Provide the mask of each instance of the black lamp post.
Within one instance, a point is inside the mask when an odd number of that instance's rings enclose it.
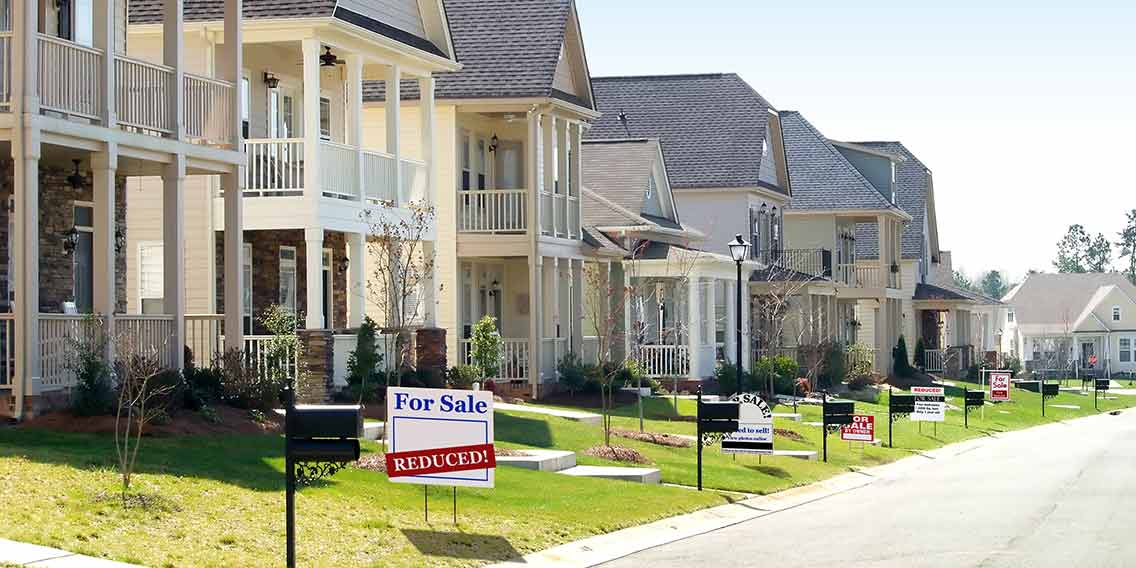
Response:
[[[742,238],[741,234],[737,234],[734,240],[728,242],[728,248],[737,268],[737,278],[735,322],[736,326],[736,335],[735,339],[736,349],[736,390],[740,392],[742,381],[742,294],[743,287],[742,274],[742,263],[747,257],[751,245]]]

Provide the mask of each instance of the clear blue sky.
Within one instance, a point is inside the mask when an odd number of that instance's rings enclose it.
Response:
[[[1080,223],[1114,241],[1124,222],[1123,211],[1136,206],[1136,2],[1068,1],[812,1],[706,0],[699,2],[664,0],[577,0],[591,72],[595,76],[713,72],[737,72],[777,108],[799,110],[830,138],[845,140],[897,139],[903,142],[934,171],[941,246],[954,251],[955,265],[971,273],[997,267],[1016,279],[1031,268],[1050,270],[1056,243],[1070,223]]]

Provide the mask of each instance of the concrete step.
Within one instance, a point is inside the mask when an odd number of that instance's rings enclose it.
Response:
[[[650,484],[659,484],[661,480],[661,473],[659,469],[652,468],[603,466],[576,466],[557,473],[579,477],[588,477],[619,480]]]
[[[558,472],[576,467],[576,453],[570,451],[535,449],[522,450],[527,455],[521,456],[496,456],[497,465],[509,466],[545,472]]]
[[[772,456],[778,456],[789,457],[809,461],[817,461],[818,457],[818,451],[802,450],[774,450]]]
[[[379,440],[383,437],[385,430],[385,422],[364,422],[363,435],[364,439],[375,441]]]
[[[796,422],[801,422],[802,418],[802,415],[798,413],[781,413],[775,412],[771,414],[775,419],[779,418]]]
[[[522,404],[500,403],[494,403],[494,409],[499,410],[516,412],[537,414],[558,417],[570,420],[591,424],[600,424],[602,418],[601,415],[587,412],[549,408]]]

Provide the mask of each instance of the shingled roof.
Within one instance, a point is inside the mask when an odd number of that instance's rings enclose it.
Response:
[[[813,125],[797,111],[780,111],[780,116],[789,173],[793,190],[791,205],[792,209],[866,209],[877,210],[894,208],[893,204],[886,198]]]
[[[337,6],[337,0],[243,0],[242,15],[244,19],[328,18],[333,17],[438,56],[445,57],[445,53],[429,40],[375,19]],[[223,21],[225,0],[184,0],[183,15],[186,22],[205,21]],[[163,19],[163,0],[129,0],[128,5],[128,19],[130,24],[152,24],[161,23]]]
[[[570,20],[576,14],[572,0],[444,0],[456,57],[463,67],[460,71],[436,73],[435,97],[441,99],[548,97],[556,98],[591,109],[591,102],[553,88],[554,78]],[[385,100],[385,84],[381,81],[365,81],[364,86],[364,100],[370,102]],[[401,98],[413,100],[419,97],[417,82],[402,83]]]
[[[586,134],[589,139],[638,138],[656,138],[661,141],[672,188],[723,188],[764,187],[787,194],[786,190],[761,179],[760,166],[773,106],[736,74],[704,74],[697,75],[645,76],[592,78],[597,107],[603,115]],[[620,120],[621,113],[626,117],[626,122]]]
[[[868,148],[903,158],[896,166],[896,204],[912,217],[910,224],[904,229],[901,240],[902,259],[920,259],[923,255],[925,209],[931,187],[931,171],[900,142],[891,142],[858,142],[854,143]],[[862,224],[857,226],[856,238],[857,254],[859,258],[878,258],[878,228],[872,224]]]

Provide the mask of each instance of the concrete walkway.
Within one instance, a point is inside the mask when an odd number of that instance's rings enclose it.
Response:
[[[54,548],[18,542],[4,539],[0,539],[0,561],[25,566],[55,568],[142,568],[136,565],[118,562],[77,554]]]
[[[538,414],[557,417],[580,422],[592,424],[599,424],[602,419],[601,415],[587,412],[558,409],[544,407],[519,404],[503,403],[494,403],[494,409],[507,411]]]

